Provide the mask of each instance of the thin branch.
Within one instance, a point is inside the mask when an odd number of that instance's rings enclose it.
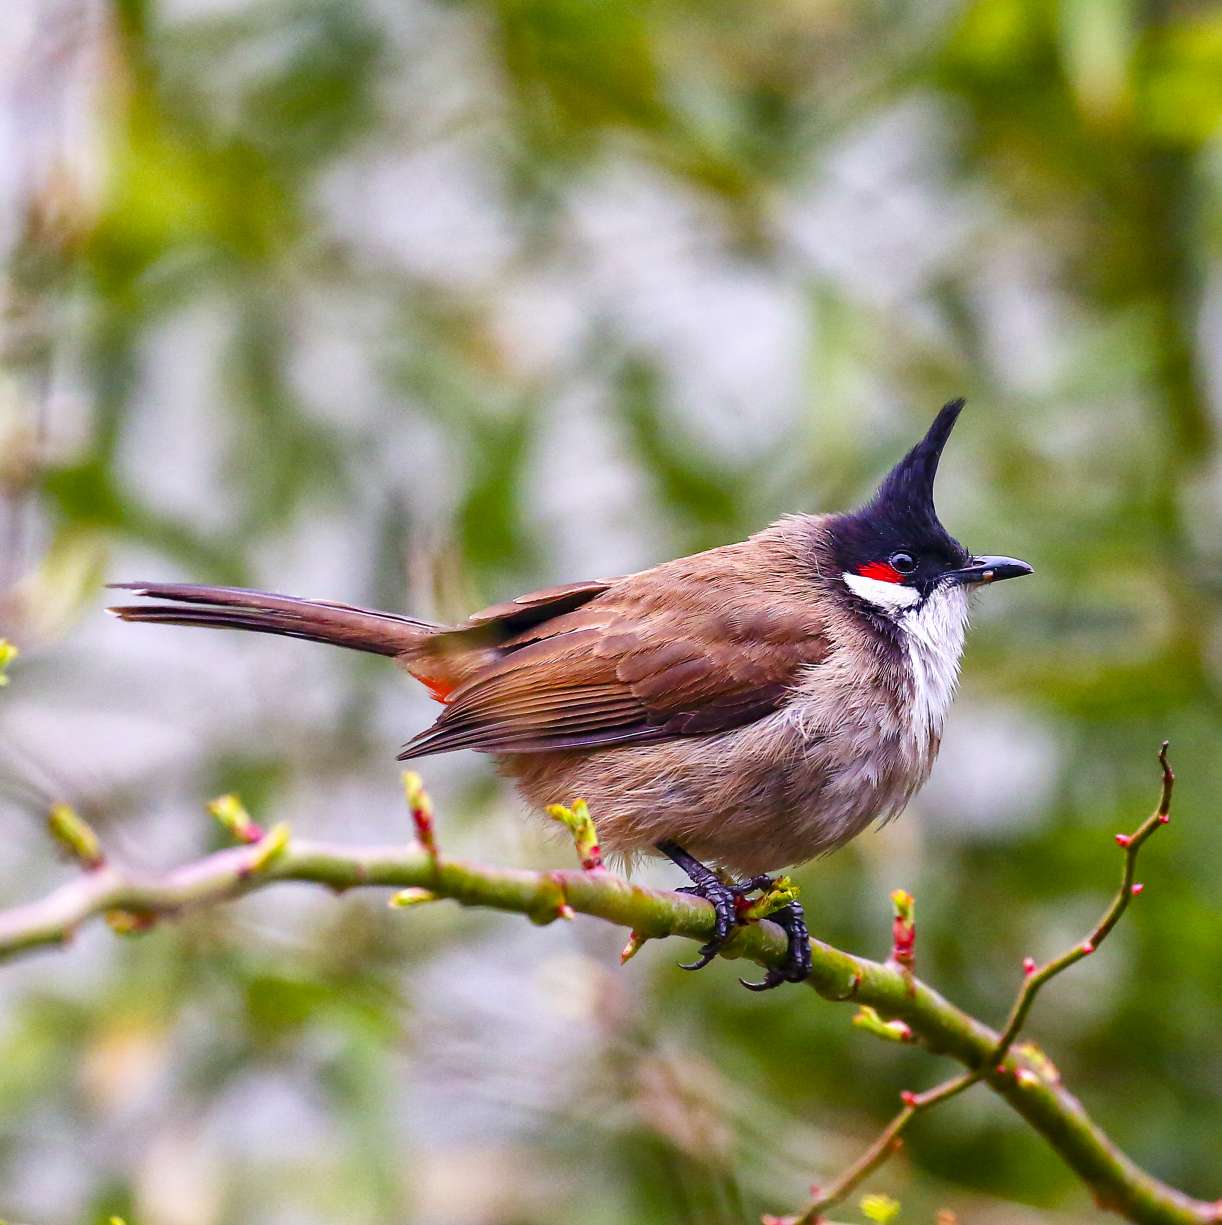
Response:
[[[378,886],[456,900],[462,904],[520,913],[542,924],[578,911],[634,930],[636,941],[673,935],[703,942],[713,933],[712,907],[689,895],[646,889],[600,869],[542,872],[488,867],[449,857],[419,845],[356,848],[294,839],[279,825],[256,842],[215,853],[164,874],[132,873],[108,860],[86,870],[42,900],[0,914],[0,960],[31,950],[65,944],[86,920],[106,914],[120,930],[141,930],[162,919],[288,881],[311,882],[339,891],[359,886]],[[913,1117],[981,1079],[1046,1139],[1095,1194],[1097,1201],[1136,1222],[1157,1225],[1216,1225],[1222,1221],[1222,1205],[1191,1198],[1156,1179],[1119,1152],[1061,1081],[1051,1062],[1032,1046],[1015,1047],[999,1062],[1002,1035],[960,1010],[913,974],[895,965],[878,963],[811,940],[812,972],[807,984],[826,999],[865,1005],[889,1020],[902,1021],[928,1049],[958,1061],[968,1072],[924,1094],[910,1097],[884,1137],[893,1142]],[[778,926],[764,920],[739,929],[724,955],[748,958],[765,967],[780,965],[786,953],[786,937]],[[878,1164],[868,1154],[860,1161],[860,1180]],[[238,814],[232,825],[252,834]],[[879,1161],[891,1150],[885,1141]]]
[[[1115,841],[1125,852],[1120,886],[1103,916],[1085,939],[1039,968],[1029,969],[1026,979],[1016,998],[993,1057],[996,1063],[1002,1062],[1023,1027],[1037,995],[1045,984],[1077,962],[1095,952],[1120,919],[1133,897],[1142,891],[1143,886],[1135,882],[1136,861],[1141,848],[1154,832],[1169,823],[1172,794],[1175,778],[1167,757],[1169,742],[1163,741],[1158,757],[1162,772],[1162,790],[1156,810],[1131,834],[1116,834]]]
[[[872,1173],[903,1145],[901,1134],[917,1115],[961,1093],[980,1079],[979,1072],[967,1072],[952,1078],[921,1094],[904,1093],[903,1106],[864,1153],[841,1173],[827,1188],[812,1188],[812,1200],[801,1214],[785,1218],[765,1217],[762,1225],[818,1225],[824,1211],[844,1200]]]

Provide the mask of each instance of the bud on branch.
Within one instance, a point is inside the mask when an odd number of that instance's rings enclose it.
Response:
[[[264,830],[253,821],[238,797],[233,794],[225,794],[209,802],[207,806],[209,812],[236,841],[249,844],[259,842],[264,836]]]
[[[559,804],[550,805],[545,809],[548,816],[566,826],[573,838],[579,861],[583,869],[589,871],[601,869],[603,865],[601,850],[595,825],[590,815],[585,801],[577,798],[570,807]]]
[[[8,686],[10,679],[7,674],[7,669],[20,653],[18,648],[8,640],[0,637],[0,687]]]
[[[55,804],[48,812],[48,828],[59,845],[88,870],[95,870],[103,866],[105,859],[98,837],[92,827],[67,804]]]
[[[414,826],[417,839],[432,861],[437,862],[439,852],[435,836],[433,806],[420,775],[413,771],[404,771],[402,777],[405,796]]]
[[[893,907],[893,943],[890,960],[910,971],[915,964],[915,941],[916,937],[915,914],[915,899],[912,894],[903,889],[896,889],[890,895]]]

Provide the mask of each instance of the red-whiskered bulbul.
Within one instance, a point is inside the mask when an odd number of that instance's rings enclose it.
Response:
[[[341,604],[221,587],[152,583],[118,585],[168,603],[112,608],[123,620],[243,629],[292,636],[393,657],[443,705],[436,721],[406,744],[401,759],[464,748],[490,753],[535,806],[582,796],[595,814],[603,847],[628,857],[658,850],[683,868],[717,913],[716,933],[691,969],[707,964],[732,931],[738,897],[768,881],[762,874],[834,850],[869,824],[897,816],[930,773],[955,688],[972,590],[990,582],[1032,573],[1029,564],[1007,557],[973,556],[944,529],[934,509],[933,486],[940,455],[964,403],[947,403],[921,441],[890,471],[868,504],[850,513],[787,516],[749,538],[628,575],[549,588],[485,609],[457,627]],[[809,945],[799,905],[771,916],[790,932],[790,962],[756,987],[800,980],[809,970]],[[710,863],[750,878],[730,886],[706,865]]]

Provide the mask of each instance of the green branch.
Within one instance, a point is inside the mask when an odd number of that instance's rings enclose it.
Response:
[[[426,796],[409,784],[416,827],[429,835],[428,845],[364,847],[296,840],[282,824],[256,840],[159,875],[130,872],[97,855],[77,855],[85,867],[77,877],[43,899],[0,914],[0,961],[28,951],[65,944],[83,923],[103,914],[120,931],[141,929],[190,909],[218,903],[286,881],[314,883],[339,891],[368,885],[411,891],[404,901],[446,897],[462,904],[519,913],[544,924],[579,912],[632,929],[631,950],[647,939],[677,936],[704,943],[713,931],[712,907],[691,896],[648,889],[599,869],[542,872],[491,867],[445,856],[436,848]],[[1035,1046],[1013,1044],[1039,987],[1077,958],[1061,957],[1029,978],[1002,1034],[960,1010],[915,976],[907,965],[874,962],[812,939],[813,970],[807,984],[826,999],[853,1002],[898,1025],[894,1032],[961,1063],[968,1071],[921,1095],[904,1094],[904,1108],[870,1149],[796,1220],[814,1222],[822,1208],[849,1192],[887,1156],[911,1118],[980,1080],[1039,1132],[1092,1190],[1098,1202],[1135,1222],[1153,1225],[1207,1225],[1222,1222],[1222,1204],[1192,1199],[1140,1169],[1113,1145],[1062,1082],[1052,1063]],[[751,959],[764,967],[779,965],[786,953],[786,935],[773,923],[762,921],[740,928],[723,956]],[[1132,856],[1170,809],[1169,769],[1159,809],[1127,844],[1124,890],[1132,897]],[[258,829],[232,799],[226,799],[217,815],[237,837],[254,838]],[[1091,938],[1096,946],[1124,908],[1115,904]],[[92,850],[82,823],[70,823],[76,847]]]

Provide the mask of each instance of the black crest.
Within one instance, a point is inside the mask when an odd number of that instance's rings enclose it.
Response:
[[[970,557],[966,549],[946,531],[938,518],[934,502],[934,482],[942,452],[965,402],[958,398],[944,405],[924,436],[889,472],[870,501],[857,511],[837,517],[832,530],[839,562],[846,570],[857,571],[862,564],[884,559],[892,550],[905,550],[931,565],[961,565]]]
[[[947,403],[940,411],[924,437],[894,466],[864,510],[903,520],[906,524],[924,531],[944,531],[935,511],[934,498],[934,482],[942,452],[966,401],[961,398]]]

